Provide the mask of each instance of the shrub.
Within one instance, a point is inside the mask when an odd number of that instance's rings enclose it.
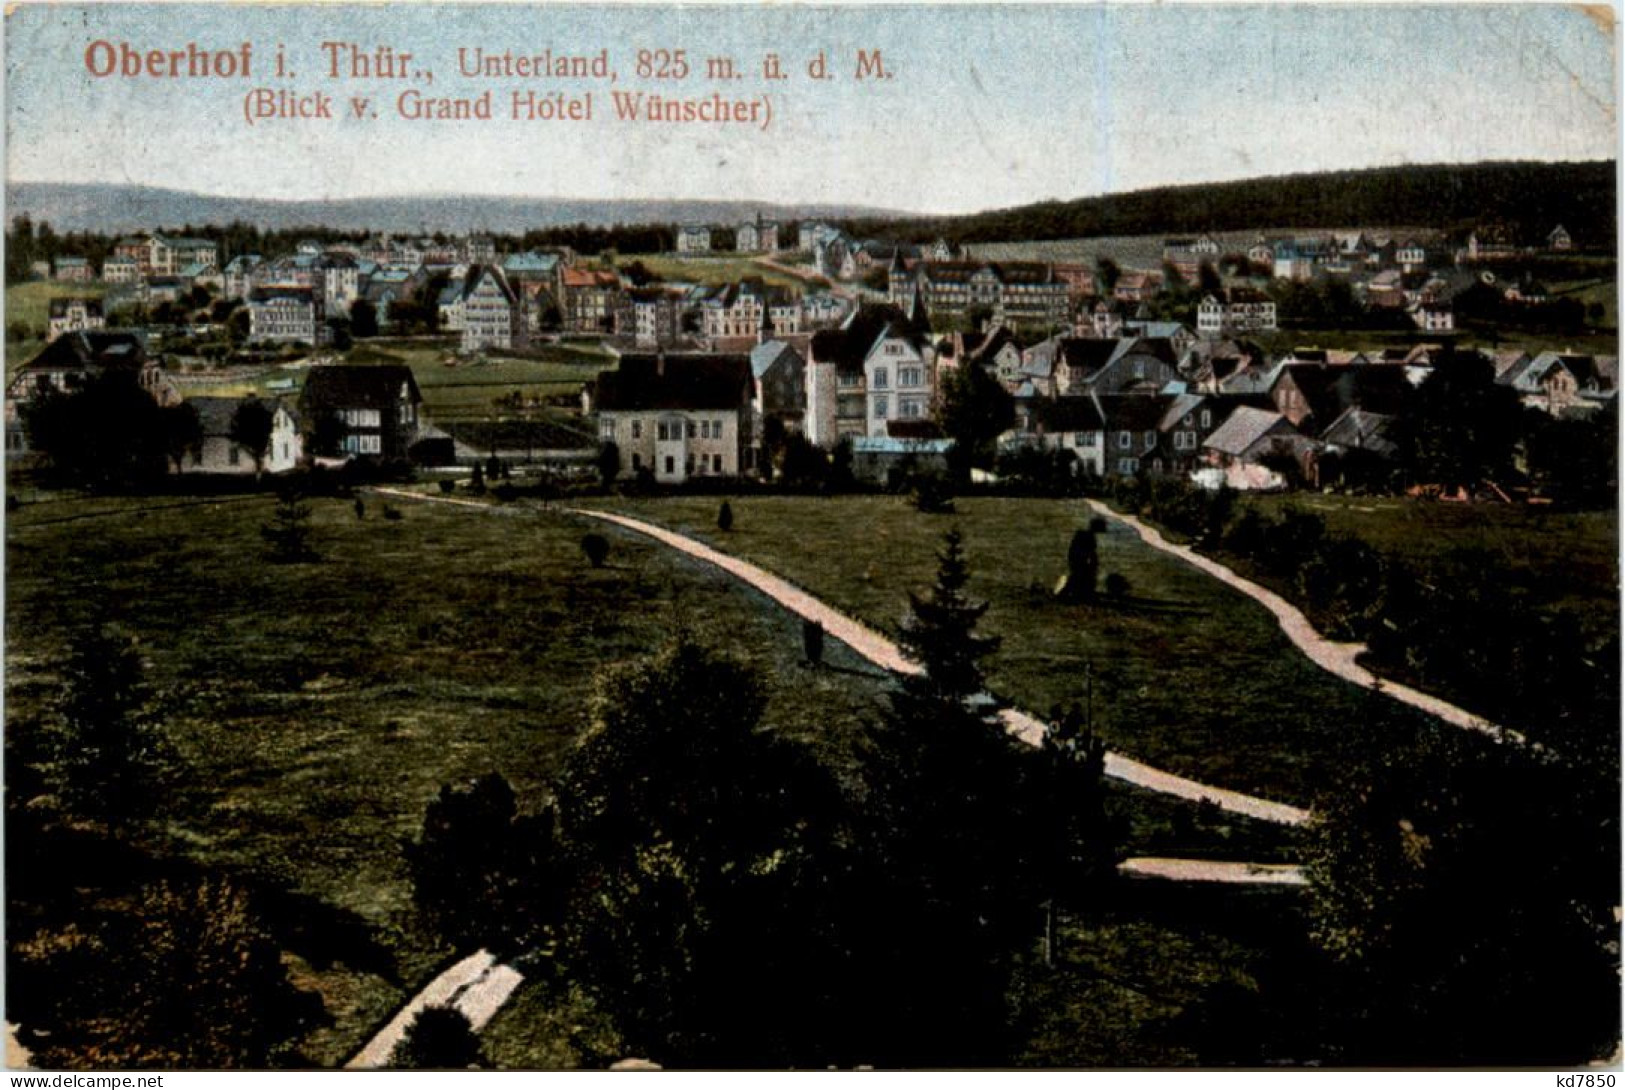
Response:
[[[442,479],[438,485],[439,489],[442,494],[451,494],[455,492],[456,486],[455,481],[448,479]]]
[[[1104,581],[1104,588],[1107,595],[1114,600],[1119,601],[1127,597],[1131,589],[1130,581],[1120,573],[1114,572],[1107,575]]]
[[[817,666],[821,664],[824,645],[825,631],[821,623],[815,620],[804,620],[802,631],[805,661],[810,665]]]
[[[732,529],[734,518],[730,503],[725,499],[721,504],[718,512],[717,523],[718,529],[726,533]]]
[[[610,550],[610,546],[608,540],[598,533],[588,533],[583,536],[580,545],[584,554],[593,568],[601,568],[606,560]]]

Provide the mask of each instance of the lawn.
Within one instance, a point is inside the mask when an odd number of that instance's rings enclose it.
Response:
[[[943,531],[954,525],[964,532],[973,594],[991,603],[983,625],[1004,642],[988,666],[994,689],[1035,713],[1085,698],[1085,670],[1092,665],[1096,723],[1113,748],[1162,768],[1212,784],[1300,805],[1312,803],[1317,789],[1337,763],[1341,740],[1376,713],[1420,727],[1432,720],[1386,701],[1374,708],[1371,695],[1316,668],[1292,647],[1263,608],[1198,571],[1141,543],[1134,534],[1117,525],[1100,540],[1101,572],[1125,574],[1133,590],[1125,604],[1068,605],[1057,602],[1048,590],[1063,571],[1070,534],[1088,521],[1088,510],[1078,501],[961,497],[956,516],[923,515],[894,496],[824,498],[772,497],[733,498],[734,528],[724,535],[715,528],[716,498],[691,498],[602,501],[604,505],[678,529],[778,572],[884,632],[894,633],[905,611],[907,592],[930,586]]]
[[[629,255],[618,262],[622,270],[634,261],[641,262],[646,269],[667,281],[713,285],[735,282],[747,278],[757,278],[768,284],[792,289],[799,292],[807,289],[807,284],[793,276],[764,266],[749,257],[733,255],[710,257],[654,255]]]
[[[179,508],[167,497],[154,501],[100,500],[75,521],[63,521],[65,504],[27,504],[9,518],[6,673],[9,730],[26,729],[54,700],[56,673],[73,626],[107,616],[138,639],[180,773],[163,818],[166,849],[214,866],[235,867],[309,895],[361,924],[395,959],[401,984],[352,968],[295,966],[324,992],[338,1022],[306,1043],[321,1063],[340,1062],[448,953],[417,927],[398,843],[417,832],[425,806],[441,785],[496,770],[533,806],[585,720],[584,704],[599,666],[648,653],[679,629],[759,665],[770,695],[765,722],[816,747],[843,775],[852,771],[849,731],[881,708],[886,681],[836,647],[828,671],[801,669],[799,624],[735,582],[650,544],[617,537],[608,567],[592,572],[578,550],[584,524],[567,516],[505,518],[446,508],[404,504],[400,521],[385,521],[377,501],[359,522],[347,500],[314,500],[314,529],[322,562],[292,567],[268,564],[259,534],[273,501],[261,498]],[[562,1054],[556,1041],[535,1056]]]
[[[1292,506],[1324,518],[1329,532],[1359,538],[1381,552],[1423,568],[1455,551],[1482,552],[1502,580],[1527,592],[1546,607],[1574,610],[1593,631],[1617,631],[1619,619],[1618,519],[1615,511],[1559,513],[1540,506],[1450,503],[1401,497],[1360,497],[1308,494],[1292,496],[1244,496],[1238,508],[1253,508],[1274,518]]]

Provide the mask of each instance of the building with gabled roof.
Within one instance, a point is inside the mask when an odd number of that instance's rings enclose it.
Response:
[[[523,348],[528,340],[521,300],[499,268],[493,265],[476,265],[471,267],[464,281],[461,302],[462,324],[460,346],[463,352],[472,352],[487,348],[508,349]]]
[[[835,329],[817,331],[810,340],[807,370],[807,434],[812,443],[831,448],[844,436],[884,435],[889,420],[918,420],[930,416],[936,395],[937,371],[928,318],[922,312],[910,317],[891,304],[863,304]]]
[[[75,297],[54,297],[49,300],[47,344],[66,333],[78,331],[99,330],[106,327],[103,302],[100,298]]]
[[[375,457],[393,460],[405,459],[421,430],[421,394],[410,368],[403,365],[327,365],[310,368],[298,400],[298,416],[303,432],[304,451],[317,458]]]
[[[679,484],[696,477],[739,477],[747,468],[747,453],[753,429],[752,404],[755,385],[750,356],[729,354],[660,354],[631,353],[621,356],[617,370],[600,372],[594,389],[591,406],[598,416],[601,441],[616,444],[622,473],[633,475],[648,471],[660,483]]]

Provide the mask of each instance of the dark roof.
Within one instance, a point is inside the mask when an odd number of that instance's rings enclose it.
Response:
[[[692,409],[699,410],[737,410],[748,400],[752,386],[750,357],[746,355],[701,354],[673,355],[628,354],[621,357],[618,370],[601,372],[597,380],[597,406],[600,411],[631,411]]]
[[[1053,400],[1037,402],[1035,415],[1037,423],[1044,432],[1054,433],[1104,430],[1105,426],[1100,399],[1092,397],[1061,397]]]
[[[1311,363],[1294,363],[1284,367],[1283,378],[1290,378],[1304,397],[1317,427],[1328,427],[1348,408],[1357,406],[1368,411],[1386,415],[1398,415],[1412,390],[1405,367],[1388,364],[1331,365]]]
[[[144,342],[138,335],[130,332],[93,330],[69,332],[56,339],[25,365],[26,370],[67,371],[97,371],[109,368],[139,369],[147,360]]]
[[[1058,342],[1060,361],[1064,366],[1082,370],[1091,376],[1106,365],[1116,355],[1120,342],[1114,338],[1066,338]]]
[[[330,365],[314,367],[308,372],[300,398],[301,412],[355,407],[384,408],[395,404],[402,384],[409,388],[411,400],[415,403],[422,400],[411,369],[403,365],[389,364],[372,366],[362,365]]]
[[[812,338],[810,349],[813,358],[821,362],[833,362],[839,371],[860,371],[868,353],[882,336],[888,334],[908,339],[918,348],[929,344],[928,336],[896,307],[888,304],[876,305],[862,304],[836,329],[818,331]]]
[[[1123,395],[1099,397],[1100,406],[1105,416],[1107,430],[1152,431],[1160,429],[1162,418],[1169,406],[1171,399],[1161,396]]]

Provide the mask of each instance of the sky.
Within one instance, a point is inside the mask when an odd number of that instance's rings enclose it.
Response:
[[[1142,4],[939,6],[348,5],[22,4],[4,22],[7,180],[135,183],[215,194],[294,199],[431,193],[573,198],[754,199],[786,203],[838,203],[930,213],[952,213],[1170,184],[1409,163],[1614,158],[1618,142],[1615,33],[1611,20],[1557,5],[1346,5]],[[95,63],[121,50],[251,50],[250,76],[186,78],[92,74],[86,48],[98,41]],[[607,55],[617,79],[461,77],[458,51]],[[755,103],[768,125],[616,121],[612,91]],[[412,52],[409,79],[329,78],[324,41]],[[514,92],[594,98],[592,121],[515,120],[509,115]],[[332,119],[245,121],[245,97],[326,94]],[[473,99],[491,91],[491,121],[407,119],[414,98]],[[638,50],[683,50],[691,71],[686,79],[639,78]],[[878,50],[890,79],[855,79],[859,54]],[[708,57],[732,59],[742,79],[706,79]],[[377,117],[348,117],[352,97],[365,97]],[[812,80],[806,66],[822,53],[831,79]],[[770,52],[789,79],[761,78]],[[273,71],[279,45],[291,79]]]

